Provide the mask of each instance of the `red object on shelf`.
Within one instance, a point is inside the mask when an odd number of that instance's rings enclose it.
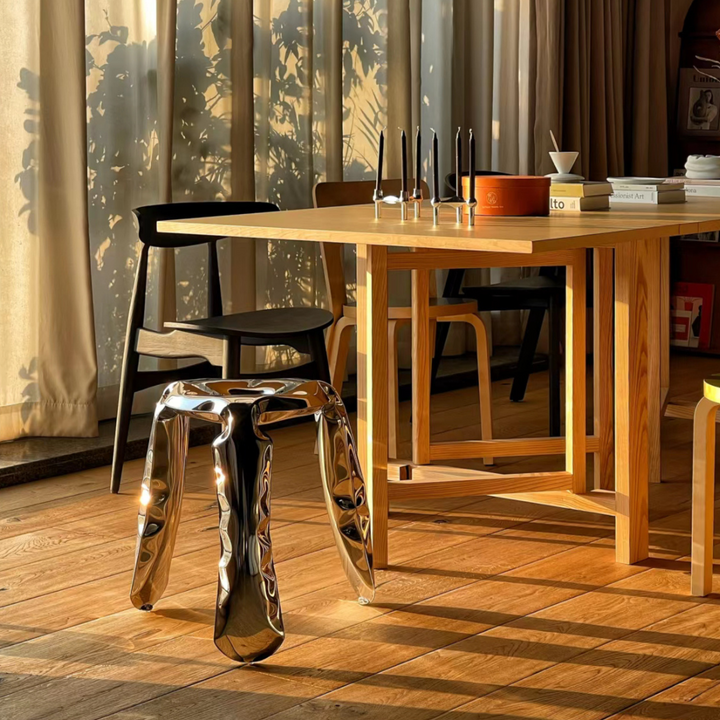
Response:
[[[673,285],[671,301],[671,309],[672,325],[671,344],[680,346],[706,349],[710,347],[712,338],[712,319],[714,299],[714,285],[705,283],[678,282]]]
[[[476,211],[477,215],[500,216],[549,216],[550,198],[550,179],[542,176],[512,176],[488,175],[475,177],[475,184],[477,204]],[[469,194],[469,176],[462,177],[463,196],[467,198]]]

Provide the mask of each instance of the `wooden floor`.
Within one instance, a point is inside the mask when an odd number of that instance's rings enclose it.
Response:
[[[631,567],[615,564],[610,519],[492,498],[455,500],[395,507],[391,516],[390,569],[380,573],[376,603],[365,608],[355,603],[338,561],[324,512],[310,424],[277,431],[272,528],[287,638],[279,653],[255,667],[239,667],[219,653],[211,642],[218,544],[208,448],[193,449],[181,529],[168,591],[153,613],[138,612],[129,603],[141,461],[127,463],[122,495],[108,495],[109,468],[0,490],[0,716],[1,720],[121,718],[129,720],[381,718],[421,720],[432,718],[589,719],[642,717],[676,719],[720,718],[720,606],[716,598],[696,599],[689,597],[689,527],[690,423],[673,419],[664,422],[664,484],[651,487],[652,561]],[[495,387],[496,436],[545,434],[545,377],[534,375],[526,404],[509,404],[507,381]],[[435,436],[450,439],[477,436],[476,392],[468,390],[433,397]],[[499,467],[544,467],[563,461],[558,457],[504,462]]]

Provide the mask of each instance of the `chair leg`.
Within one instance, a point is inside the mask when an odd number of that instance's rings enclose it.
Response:
[[[434,387],[440,364],[449,332],[450,326],[443,322],[439,327],[434,344],[434,351],[431,374],[431,389],[434,389]],[[459,297],[465,273],[465,269],[452,269],[448,271],[442,297],[445,298]]]
[[[311,356],[316,369],[317,376],[315,379],[331,384],[331,378],[323,330],[317,330],[309,334],[308,342],[311,352]]]
[[[401,323],[397,320],[389,320],[388,325],[388,408],[389,412],[388,435],[388,458],[396,459],[398,455],[399,421],[399,400],[398,377],[398,340],[397,333]]]
[[[719,405],[706,398],[702,398],[696,408],[694,417],[693,466],[692,537],[691,589],[692,595],[705,596],[712,591],[714,520],[714,479],[716,432],[715,422]]]
[[[529,311],[527,323],[521,346],[517,369],[513,381],[510,394],[510,401],[517,402],[523,401],[537,348],[545,314],[545,308],[534,308]]]
[[[490,352],[487,331],[484,323],[478,315],[468,314],[457,318],[471,325],[475,331],[476,339],[476,354],[477,358],[481,432],[481,440],[493,440],[492,411],[492,392],[490,362]],[[483,461],[486,466],[494,464],[494,457],[484,457]]]
[[[356,324],[354,318],[341,317],[336,324],[335,330],[332,336],[331,345],[329,349],[329,360],[331,384],[338,394],[341,395],[348,355],[351,333]]]
[[[131,417],[135,384],[139,363],[139,355],[131,347],[131,340],[128,344],[123,362],[119,395],[111,474],[111,484],[110,488],[112,493],[118,493],[120,487],[130,421]]]
[[[223,340],[223,354],[222,379],[230,379],[240,377],[241,353],[241,340],[237,337],[228,337]]]
[[[549,326],[549,436],[558,438],[561,434],[561,364],[562,324],[563,307],[561,303],[551,298],[548,312]]]
[[[441,362],[450,328],[449,323],[443,323],[438,326],[434,343],[434,353],[432,362],[431,377],[431,388],[434,389],[439,368]]]

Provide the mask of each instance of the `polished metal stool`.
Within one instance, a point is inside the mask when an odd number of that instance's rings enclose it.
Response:
[[[337,392],[328,384],[320,381],[282,380],[202,380],[173,383],[166,388],[156,408],[145,467],[138,524],[138,539],[131,599],[136,608],[151,610],[166,588],[180,516],[191,418],[220,424],[221,429],[212,446],[216,477],[221,547],[214,636],[215,644],[228,658],[251,663],[274,654],[285,638],[270,533],[270,490],[273,444],[261,427],[265,424],[314,414],[317,423],[319,460],[325,499],[333,534],[346,574],[362,605],[372,601],[374,593],[369,509],[363,477],[345,408]]]
[[[716,420],[717,413],[720,406],[720,376],[716,376],[704,381],[703,396],[696,407],[694,416],[693,458],[692,543],[691,590],[693,595],[704,596],[712,592],[713,562],[714,519]]]

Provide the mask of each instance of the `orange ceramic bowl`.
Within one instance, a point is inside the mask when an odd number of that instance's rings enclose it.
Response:
[[[477,202],[476,213],[480,215],[501,216],[549,216],[550,194],[551,179],[540,176],[517,176],[485,175],[475,177],[475,193]],[[469,195],[469,176],[462,176],[463,195],[466,199]]]

